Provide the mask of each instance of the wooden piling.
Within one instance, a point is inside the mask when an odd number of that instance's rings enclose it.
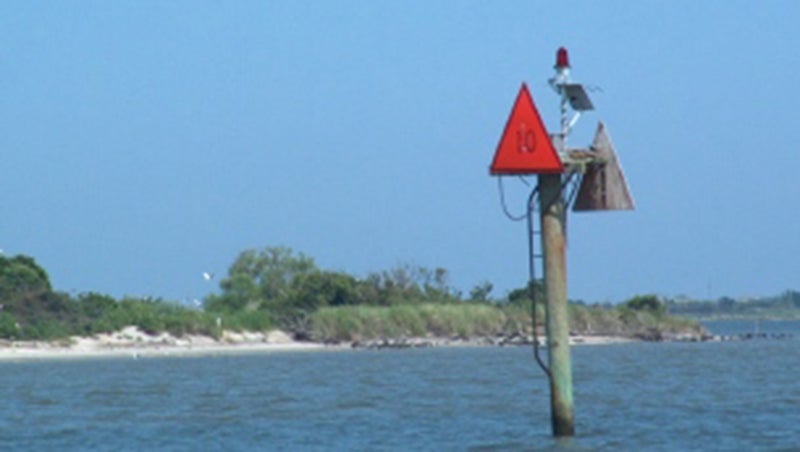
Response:
[[[566,286],[566,207],[562,192],[562,174],[540,174],[539,179],[539,187],[542,242],[544,258],[544,269],[546,296],[546,327],[548,358],[550,373],[551,405],[551,414],[553,433],[555,437],[573,436],[575,433],[573,407],[572,372],[569,339],[568,312]]]

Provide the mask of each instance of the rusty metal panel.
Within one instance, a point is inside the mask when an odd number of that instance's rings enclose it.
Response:
[[[572,211],[634,210],[634,202],[631,195],[621,167],[619,163],[611,141],[602,122],[600,122],[592,145],[592,150],[596,155],[598,162],[588,165],[587,170],[584,175]]]

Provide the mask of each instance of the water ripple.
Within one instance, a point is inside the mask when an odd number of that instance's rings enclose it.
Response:
[[[0,449],[5,450],[394,450],[701,450],[792,449],[798,445],[797,427],[800,423],[800,386],[795,381],[800,372],[800,340],[692,344],[635,344],[577,347],[573,350],[577,438],[560,442],[550,438],[549,394],[546,380],[525,348],[473,348],[285,354],[195,358],[19,363],[0,363]]]

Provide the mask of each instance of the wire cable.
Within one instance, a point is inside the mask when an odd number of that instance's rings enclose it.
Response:
[[[498,187],[500,195],[501,205],[504,213],[510,220],[515,221],[522,221],[526,219],[526,215],[525,214],[517,216],[514,215],[510,212],[506,203],[503,183],[502,180],[502,175],[497,178],[498,182]]]
[[[535,284],[536,278],[535,259],[536,261],[535,246],[535,236],[534,213],[536,210],[536,206],[538,199],[538,186],[531,193],[529,197],[526,215],[528,222],[529,258],[529,297],[531,300],[531,309],[533,345],[534,356],[537,363],[550,380],[553,379],[550,370],[543,361],[540,355],[539,348],[539,342],[537,330],[536,295]]]

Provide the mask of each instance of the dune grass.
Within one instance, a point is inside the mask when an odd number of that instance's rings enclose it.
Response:
[[[311,315],[309,324],[311,338],[321,341],[356,341],[386,338],[419,337],[492,337],[502,335],[531,335],[532,325],[530,305],[499,305],[472,303],[452,303],[448,304],[411,304],[388,306],[346,306],[321,308]],[[659,332],[701,331],[697,322],[664,314],[632,310],[620,307],[614,309],[571,305],[570,310],[570,329],[573,334],[592,335],[609,335],[631,337],[643,337]],[[537,304],[537,324],[542,335],[545,314],[543,306]]]
[[[316,311],[311,318],[311,336],[317,340],[348,341],[371,339],[386,337],[456,337],[487,336],[501,334],[505,329],[507,318],[503,311],[493,306],[487,305],[462,303],[464,304],[410,304],[385,307],[365,306],[327,307]]]

